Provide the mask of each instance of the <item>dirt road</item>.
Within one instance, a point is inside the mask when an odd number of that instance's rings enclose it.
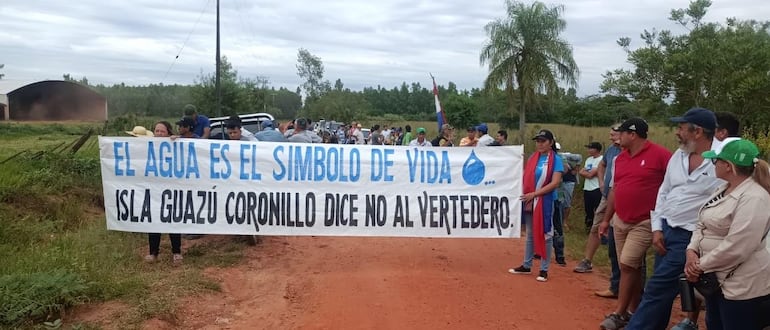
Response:
[[[523,240],[479,239],[348,238],[327,237],[271,237],[248,252],[248,261],[240,266],[224,270],[211,270],[207,273],[223,283],[223,292],[202,297],[194,297],[182,304],[189,313],[181,313],[181,328],[286,329],[293,328],[316,329],[389,329],[402,328],[425,329],[451,328],[458,329],[595,329],[615,302],[592,296],[593,290],[606,287],[606,280],[601,275],[572,273],[571,268],[553,267],[547,283],[536,282],[535,275],[510,275],[506,269],[520,264],[523,253]]]
[[[612,309],[616,301],[593,296],[593,292],[607,285],[606,276],[601,274],[577,274],[572,272],[573,261],[567,268],[556,265],[550,269],[548,283],[536,282],[535,275],[510,275],[506,269],[520,264],[525,240],[503,239],[343,238],[339,237],[267,237],[261,244],[248,250],[245,262],[235,267],[224,269],[207,269],[207,275],[222,282],[222,292],[186,298],[177,311],[177,320],[172,323],[157,319],[146,321],[143,328],[152,329],[470,329],[597,329],[604,315]],[[674,313],[672,319],[679,320],[682,313]]]

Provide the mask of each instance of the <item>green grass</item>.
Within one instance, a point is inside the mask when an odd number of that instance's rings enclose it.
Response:
[[[99,125],[74,123],[58,124],[43,123],[35,124],[0,123],[0,163],[16,154],[17,157],[0,164],[0,272],[0,328],[54,328],[63,326],[75,329],[94,329],[94,325],[60,323],[66,309],[76,304],[117,299],[132,307],[115,317],[122,328],[138,328],[147,318],[158,317],[174,322],[178,298],[195,293],[220,290],[218,283],[205,277],[202,272],[204,268],[232,266],[240,261],[245,244],[224,240],[201,241],[186,252],[184,266],[173,267],[170,261],[149,265],[141,260],[147,248],[147,234],[107,231],[103,213],[103,203],[99,161],[95,133],[74,156],[66,149],[90,129],[99,132]],[[161,251],[170,251],[168,240],[164,238]]]
[[[583,197],[582,184],[575,187],[569,219],[570,230],[565,232],[565,251],[566,257],[578,262],[584,258],[587,236],[584,223],[585,211],[583,204]],[[593,268],[597,269],[609,277],[611,270],[608,254],[607,245],[600,245],[592,260]],[[653,271],[654,253],[654,249],[649,249],[646,260],[647,264],[647,277],[651,276]],[[568,267],[573,267],[577,264],[568,264]]]

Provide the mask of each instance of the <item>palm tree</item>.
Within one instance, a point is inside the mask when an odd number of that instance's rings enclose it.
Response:
[[[570,86],[576,86],[579,70],[574,60],[571,45],[559,36],[566,26],[566,21],[560,17],[565,7],[561,5],[550,7],[538,1],[528,5],[517,1],[506,0],[507,14],[506,18],[493,20],[484,27],[489,39],[481,50],[480,59],[481,65],[489,64],[489,74],[485,81],[485,88],[490,89],[504,85],[508,99],[509,111],[515,114],[514,99],[514,88],[518,89],[519,105],[519,126],[521,143],[525,142],[525,113],[537,100],[537,93],[551,93],[557,91],[559,81],[564,81]]]

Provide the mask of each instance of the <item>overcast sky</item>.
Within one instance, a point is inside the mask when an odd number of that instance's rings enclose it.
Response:
[[[358,90],[366,86],[394,87],[405,81],[430,86],[429,71],[441,86],[453,81],[463,90],[481,86],[488,70],[479,64],[479,52],[486,39],[484,24],[505,15],[504,0],[400,1],[335,0],[325,1],[299,0],[221,0],[221,50],[243,77],[266,76],[273,86],[283,86],[293,90],[302,82],[296,74],[297,50],[303,47],[322,59],[326,69],[324,78],[333,82],[339,77],[348,88]],[[86,76],[91,83],[142,85],[153,83],[192,84],[202,72],[214,72],[216,0],[55,1],[51,0],[1,0],[0,5],[0,64],[6,64],[1,71],[8,80],[60,79],[65,72],[77,78]],[[626,66],[625,53],[615,43],[619,37],[628,36],[638,45],[640,32],[646,28],[667,28],[679,33],[685,31],[666,19],[671,9],[687,7],[687,0],[565,0],[567,28],[563,37],[573,45],[575,58],[581,71],[578,92],[582,96],[598,93],[604,71]],[[770,19],[770,9],[765,0],[715,0],[705,20],[723,22],[726,17]]]

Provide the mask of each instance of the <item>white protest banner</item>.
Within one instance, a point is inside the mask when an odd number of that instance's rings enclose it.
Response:
[[[99,137],[100,154],[107,228],[111,230],[143,232],[214,234],[273,235],[449,237],[519,237],[523,163],[523,146],[445,148],[324,144],[308,144],[189,139],[115,137]]]

